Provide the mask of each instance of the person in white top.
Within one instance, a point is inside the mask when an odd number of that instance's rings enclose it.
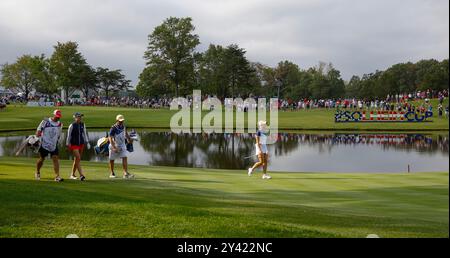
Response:
[[[53,160],[53,164],[55,176],[55,181],[59,182],[63,181],[59,174],[59,157],[58,142],[61,136],[63,124],[60,121],[62,115],[60,110],[55,110],[53,113],[53,117],[49,119],[44,119],[40,124],[37,129],[36,134],[37,137],[40,137],[41,145],[39,152],[40,156],[37,162],[36,167],[36,171],[35,176],[36,180],[40,180],[40,170],[42,167],[45,159],[49,154]]]
[[[123,174],[123,179],[129,179],[134,178],[134,175],[128,172],[128,164],[127,160],[128,152],[126,146],[126,141],[130,142],[132,141],[130,137],[124,124],[125,119],[123,115],[116,115],[116,122],[111,128],[109,134],[109,158],[110,178],[116,178],[114,170],[114,165],[115,159],[122,158]]]
[[[256,154],[258,157],[258,162],[255,163],[252,167],[248,169],[248,175],[251,176],[254,170],[255,169],[262,166],[263,168],[263,174],[262,178],[265,179],[271,179],[271,176],[267,174],[268,157],[267,138],[268,131],[267,129],[267,125],[266,121],[260,121],[259,120],[258,125],[259,130],[258,130],[255,139],[256,137],[256,145],[255,143],[256,150]]]

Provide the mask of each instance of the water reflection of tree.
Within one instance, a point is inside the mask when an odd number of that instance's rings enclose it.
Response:
[[[213,168],[243,168],[248,165],[249,161],[242,158],[255,153],[255,143],[254,134],[194,134],[190,133],[177,135],[170,132],[154,132],[148,133],[142,132],[140,143],[145,151],[150,155],[152,165],[164,165],[194,167],[199,166]],[[280,133],[276,144],[270,148],[274,148],[275,156],[281,156],[290,154],[302,146],[318,148],[319,153],[328,152],[340,145],[352,146],[363,145],[381,146],[384,151],[391,148],[432,154],[438,152],[448,153],[448,135],[436,135],[428,136],[413,134],[332,134],[314,134]],[[390,137],[397,140],[380,141]]]
[[[281,156],[286,155],[295,150],[299,147],[300,142],[300,138],[296,137],[292,134],[287,134],[279,133],[277,141],[274,145],[274,152],[275,156]]]
[[[226,134],[222,135],[218,134],[208,135],[208,139],[202,149],[209,156],[205,162],[207,167],[214,167],[229,168],[236,169],[245,167],[247,161],[242,158],[246,156],[252,151],[253,147],[253,143],[251,139],[252,138],[245,134]],[[211,144],[212,148],[207,146]],[[217,147],[213,148],[215,144]]]
[[[162,133],[143,133],[141,137],[141,144],[145,151],[149,153],[151,159],[150,163],[156,165],[162,165],[185,166],[191,167],[200,166],[212,168],[242,168],[248,165],[248,160],[242,158],[255,153],[255,138],[254,134],[188,134],[177,135],[166,131]],[[268,148],[274,148],[275,156],[279,156],[286,155],[298,149],[303,144],[307,144],[311,146],[319,147],[319,152],[327,151],[331,151],[331,143],[332,135],[320,135],[283,133],[278,135],[278,142],[272,147]]]
[[[140,133],[141,141],[134,144],[140,144],[150,157],[150,164],[175,166],[221,168],[241,169],[249,165],[250,161],[244,157],[255,153],[255,143],[254,134],[173,134],[169,132],[156,132],[146,133]],[[392,149],[406,151],[414,151],[428,156],[438,152],[449,154],[449,134],[432,135],[410,134],[312,134],[280,133],[276,144],[268,147],[274,150],[275,156],[282,156],[290,154],[302,146],[307,146],[318,148],[319,153],[331,150],[343,145],[348,146],[362,145],[380,147],[382,151]],[[26,136],[20,137],[4,137],[1,143],[4,156],[13,156],[15,152]],[[83,152],[83,160],[106,160],[106,158],[96,156],[93,150]],[[61,158],[67,160],[70,156],[63,142],[59,147]],[[23,156],[32,157],[38,156],[27,148]],[[95,145],[96,139],[92,136],[91,146]]]
[[[168,165],[193,167],[200,163],[203,166],[213,168],[241,168],[246,164],[242,157],[248,154],[251,150],[253,145],[250,138],[247,139],[241,135],[223,134],[185,134],[179,135],[166,132],[161,133],[143,133],[141,136],[141,144],[144,150],[148,152],[151,157],[151,163],[155,165]]]
[[[25,137],[5,137],[3,141],[1,143],[4,157],[5,156],[13,156],[19,147],[22,142],[27,138]]]
[[[331,152],[332,148],[333,148],[332,144],[333,134],[308,134],[286,133],[279,133],[278,140],[275,146],[275,155],[278,156],[286,155],[298,149],[301,145],[311,147],[318,148],[318,153]]]
[[[192,138],[170,133],[171,132],[162,132],[160,133],[143,133],[140,135],[141,139],[140,141],[141,145],[145,151],[149,152],[151,156],[152,164],[157,165],[164,165],[171,164],[174,166],[190,166],[189,157],[192,152],[194,144]]]

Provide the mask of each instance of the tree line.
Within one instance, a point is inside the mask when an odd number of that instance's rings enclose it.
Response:
[[[439,62],[439,61],[432,59],[427,60],[421,60],[415,63],[409,62],[396,64],[384,71],[378,71],[369,74],[365,74],[361,77],[354,75],[346,85],[346,95],[361,98],[370,98],[377,97],[379,98],[387,96],[388,94],[393,95],[406,93],[410,93],[418,91],[435,90],[437,91],[444,90],[449,88],[449,59],[445,59]]]
[[[246,57],[246,50],[235,44],[225,46],[210,44],[206,51],[197,53],[196,48],[201,44],[190,17],[183,18],[169,17],[148,36],[148,45],[143,57],[146,62],[145,67],[139,76],[136,92],[142,98],[183,96],[191,94],[193,89],[199,89],[206,94],[215,95],[220,98],[258,96],[299,99],[305,98],[314,99],[353,97],[370,99],[387,97],[387,95],[409,93],[421,90],[439,90],[448,89],[449,81],[449,66],[448,59],[438,61],[433,59],[396,64],[385,70],[353,77],[347,82],[342,79],[340,71],[330,63],[321,62],[316,66],[303,70],[296,64],[288,60],[281,61],[274,67],[251,61]],[[33,90],[49,95],[64,90],[66,98],[75,90],[81,90],[86,97],[93,92],[108,97],[120,91],[130,89],[130,82],[121,71],[101,67],[93,68],[80,53],[76,42],[58,42],[51,57],[26,55],[19,57],[15,63],[2,65],[0,84],[8,88],[13,88],[24,92],[26,96]]]
[[[371,99],[385,97],[389,94],[398,94],[409,93],[420,90],[438,90],[447,89],[449,84],[449,73],[448,58],[440,62],[433,59],[420,61],[416,63],[402,63],[394,65],[385,71],[379,71],[361,76],[353,76],[350,81],[346,82],[342,79],[340,71],[335,68],[333,64],[320,62],[317,66],[306,69],[300,69],[298,65],[288,60],[279,62],[275,68],[256,62],[251,62],[246,56],[246,51],[235,44],[225,46],[210,44],[207,50],[202,53],[194,51],[200,42],[191,18],[183,18],[169,17],[148,36],[149,42],[144,58],[146,62],[146,66],[139,77],[139,82],[136,88],[138,94],[143,97],[174,96],[191,94],[193,89],[200,89],[205,93],[215,95],[220,98],[229,97],[235,97],[260,96],[297,99],[302,98],[324,99],[330,98],[354,97]]]
[[[76,90],[80,90],[86,97],[93,93],[102,94],[108,97],[113,93],[130,88],[130,83],[120,69],[114,70],[102,67],[93,68],[85,59],[78,49],[78,43],[70,41],[63,43],[59,42],[54,47],[54,51],[49,59],[43,54],[39,56],[25,55],[18,58],[15,63],[2,65],[0,70],[2,75],[0,84],[6,88],[14,89],[23,92],[26,99],[28,99],[29,94],[34,91],[51,95],[59,93],[62,90],[65,94],[65,102],[68,103],[68,97]]]

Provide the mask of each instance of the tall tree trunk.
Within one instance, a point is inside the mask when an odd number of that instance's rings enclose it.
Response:
[[[88,97],[89,89],[90,88],[86,87],[84,93],[85,96],[83,96],[87,99],[85,100],[88,100]]]
[[[68,103],[69,95],[68,97],[69,93],[69,90],[66,86],[64,89],[65,94],[65,98],[64,99],[66,105]]]
[[[27,103],[28,99],[28,98],[30,91],[29,92],[29,87],[25,87],[25,100]]]
[[[179,77],[177,69],[175,68],[174,72],[174,76],[175,90],[175,97],[178,97],[179,93],[179,80],[178,75]]]
[[[278,85],[277,97],[279,100],[280,96],[280,85]]]
[[[235,79],[233,74],[232,79],[232,97],[234,100],[235,96]]]

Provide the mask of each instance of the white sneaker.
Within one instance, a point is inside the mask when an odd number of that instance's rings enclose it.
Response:
[[[114,175],[110,175],[109,178],[116,178],[116,177],[115,173]]]
[[[271,179],[271,176],[267,174],[264,174],[262,177],[262,179]]]
[[[70,179],[75,180],[79,179],[75,176],[72,175],[71,174]]]
[[[35,178],[38,182],[41,178],[40,177],[40,173],[35,173]]]
[[[128,174],[130,173],[123,175],[123,179],[130,179],[134,178],[134,175],[132,174]]]
[[[248,176],[251,176],[253,172],[253,170],[254,169],[250,168],[248,170]]]

